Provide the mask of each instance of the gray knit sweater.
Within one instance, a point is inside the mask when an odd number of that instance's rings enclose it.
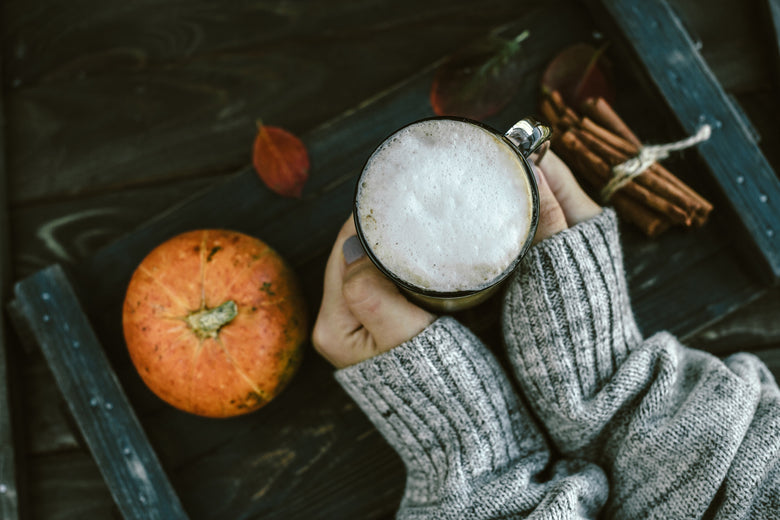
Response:
[[[546,240],[531,249],[507,291],[503,316],[503,333],[522,401],[490,351],[472,334],[452,318],[441,317],[418,336],[384,354],[335,373],[338,380],[400,455],[407,469],[407,484],[397,517],[405,519],[614,518],[636,519],[729,518],[780,518],[780,392],[770,372],[756,357],[742,353],[721,361],[707,353],[686,348],[666,332],[643,340],[633,319],[627,291],[615,215],[607,209],[601,215]]]

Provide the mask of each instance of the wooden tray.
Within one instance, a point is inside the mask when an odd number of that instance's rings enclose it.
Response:
[[[190,416],[165,405],[146,389],[127,356],[121,331],[121,304],[132,271],[149,250],[170,236],[193,228],[231,228],[261,237],[291,261],[302,281],[313,317],[319,305],[324,265],[337,231],[348,215],[355,181],[365,159],[386,134],[411,121],[431,114],[428,99],[432,68],[304,137],[312,158],[312,174],[301,201],[283,199],[269,192],[249,167],[145,225],[66,273],[58,265],[47,268],[16,284],[14,307],[18,329],[39,345],[125,518],[389,518],[397,508],[403,489],[404,471],[400,460],[332,378],[332,368],[310,350],[291,386],[267,407],[249,416],[227,420],[211,420]],[[616,25],[597,29],[633,37],[611,50],[622,97],[617,106],[643,137],[676,139],[692,131],[704,115],[720,125],[700,157],[691,151],[672,168],[718,205],[712,220],[705,228],[690,233],[673,231],[652,242],[626,228],[623,236],[629,285],[637,319],[645,334],[664,328],[684,337],[760,295],[778,277],[778,246],[766,229],[780,229],[777,216],[763,208],[780,207],[780,184],[672,12],[660,1],[651,5],[605,0],[592,9],[607,9]],[[574,2],[563,17],[561,4],[526,13],[514,25],[532,32],[524,47],[528,75],[515,102],[488,123],[502,130],[535,110],[539,73],[554,53],[566,44],[589,39],[594,28],[587,11]],[[498,346],[496,300],[461,316],[492,346]],[[665,28],[662,39],[631,24],[633,19],[655,21],[654,29]],[[740,152],[719,153],[725,139]],[[670,84],[668,80],[680,66],[685,71]],[[738,253],[749,248],[752,264]],[[735,181],[739,169],[743,182]]]

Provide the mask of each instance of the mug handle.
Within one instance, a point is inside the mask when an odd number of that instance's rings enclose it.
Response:
[[[510,128],[504,135],[505,137],[517,147],[524,157],[532,159],[536,163],[540,162],[550,145],[550,138],[552,134],[551,128],[531,117],[527,117],[519,121]],[[535,157],[530,157],[535,154]]]

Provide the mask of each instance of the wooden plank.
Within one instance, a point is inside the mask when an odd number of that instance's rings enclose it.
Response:
[[[780,320],[777,319],[780,314],[780,288],[772,288],[758,299],[729,316],[702,330],[689,340],[691,346],[703,348],[718,354],[743,350],[765,349],[774,345],[780,345]]]
[[[724,89],[731,93],[741,93],[753,91],[759,88],[765,88],[771,84],[771,75],[766,66],[766,45],[763,38],[758,37],[756,27],[763,22],[760,11],[754,4],[742,0],[668,0],[670,5],[684,22],[686,31]]]
[[[410,120],[429,115],[426,96],[432,73],[428,72],[350,116],[304,136],[319,175],[312,177],[301,201],[282,200],[268,193],[251,170],[246,170],[154,220],[76,267],[76,276],[90,316],[106,346],[132,401],[141,404],[144,422],[165,461],[184,474],[186,499],[206,502],[205,495],[191,490],[200,475],[210,474],[242,453],[245,439],[268,439],[263,450],[254,445],[258,457],[284,448],[294,455],[317,444],[331,458],[349,449],[351,437],[335,425],[340,441],[333,443],[310,437],[307,443],[281,440],[273,432],[294,426],[304,429],[314,428],[304,412],[288,402],[298,400],[285,393],[277,404],[288,409],[263,410],[265,427],[253,430],[242,421],[187,441],[173,443],[164,439],[180,439],[187,431],[204,431],[200,421],[154,405],[148,398],[148,393],[127,365],[120,332],[114,325],[124,287],[135,265],[149,249],[172,234],[194,227],[213,226],[234,228],[263,237],[292,262],[301,277],[311,310],[316,313],[325,259],[335,234],[349,211],[356,175],[372,148],[393,129]],[[730,243],[719,226],[714,225],[694,233],[671,233],[652,243],[628,230],[624,238],[634,266],[631,273],[632,292],[644,330],[667,328],[685,334],[745,303],[761,289],[746,276],[734,276],[734,285],[715,283],[723,272],[742,273],[740,265],[728,249]],[[534,110],[536,81],[525,86],[516,104],[491,122],[501,129],[520,114]],[[250,490],[265,489],[269,482],[247,477],[239,484],[228,485],[218,494],[228,496],[252,496]],[[300,481],[274,480],[286,483],[287,492],[300,488],[300,501],[328,507],[306,491],[317,468],[306,471]],[[281,516],[291,511],[286,501],[277,502],[279,494],[273,494],[252,505],[254,512],[267,511],[270,503]],[[323,375],[316,369],[305,367],[299,376],[307,382],[291,384],[291,392],[304,392]],[[323,381],[316,391],[324,397],[317,404],[326,410],[337,410],[342,401],[326,397],[327,383]],[[399,474],[390,474],[381,489],[398,491],[402,482]],[[363,448],[389,456],[379,439]],[[362,482],[366,497],[375,492],[374,483]],[[344,487],[335,485],[328,495],[334,497]],[[713,259],[720,259],[710,270],[701,268]],[[479,329],[484,331],[496,330],[494,321]],[[700,291],[703,285],[715,285],[706,295]],[[361,508],[360,504],[344,502],[341,507]],[[549,56],[555,47],[544,52],[539,48],[539,55]],[[213,508],[231,507],[211,501]],[[106,273],[96,279],[94,272]],[[349,509],[355,514],[363,509]],[[285,469],[283,476],[294,470]]]
[[[9,342],[10,336],[6,326],[6,316],[4,310],[4,304],[10,294],[10,285],[12,278],[11,250],[6,159],[6,115],[2,96],[0,96],[0,518],[14,520],[20,517],[20,505],[19,488],[17,484],[17,447],[21,440],[15,433],[16,428],[14,422],[17,418],[13,412],[13,407],[16,403],[14,398],[13,387],[17,381],[15,374],[16,361],[13,356]],[[0,79],[3,78],[3,65],[0,61]]]
[[[17,285],[15,293],[16,304],[27,320],[37,342],[41,347],[76,420],[124,517],[128,519],[138,518],[183,519],[187,517],[155,454],[102,350],[100,344],[84,314],[67,277],[57,264],[33,276],[26,285]]]
[[[115,306],[106,311],[104,323],[95,301],[105,296],[112,305],[123,292],[128,271],[133,269],[138,258],[162,237],[187,228],[202,226],[233,227],[266,238],[298,267],[313,314],[317,310],[325,258],[338,228],[348,216],[355,177],[371,149],[393,130],[412,119],[430,115],[427,97],[432,71],[427,72],[340,120],[319,128],[305,137],[314,169],[302,201],[283,200],[267,191],[251,170],[244,171],[180,207],[105,249],[102,254],[89,260],[94,268],[107,269],[104,277],[83,263],[76,265],[79,291],[91,308],[90,317],[133,405],[146,414],[140,417],[163,463],[180,485],[180,493],[191,514],[201,518],[228,518],[258,516],[290,519],[317,516],[348,518],[388,518],[397,507],[403,487],[403,469],[399,459],[332,379],[332,368],[311,353],[291,387],[255,416],[217,423],[188,415],[159,404],[133,372],[120,336],[118,343],[106,338],[117,334]],[[493,123],[502,128],[520,117],[516,114],[534,111],[538,74],[542,64],[558,46],[588,34],[590,27],[583,26],[581,17],[573,17],[566,23],[554,20],[548,10],[536,10],[523,21],[535,26],[562,29],[562,33],[542,29],[529,47],[529,81],[524,84],[517,103]]]
[[[761,136],[761,148],[765,156],[776,172],[780,171],[780,126],[776,125],[780,117],[780,105],[777,101],[777,88],[768,87],[764,89],[742,94],[736,97],[738,102]]]
[[[432,72],[428,71],[342,118],[303,136],[312,156],[313,174],[301,201],[281,199],[266,190],[251,170],[245,170],[208,189],[206,193],[173,209],[75,267],[75,288],[111,364],[182,499],[194,518],[309,518],[316,516],[343,518],[387,518],[396,509],[404,486],[401,462],[331,378],[332,369],[313,353],[307,357],[297,377],[285,392],[257,414],[221,423],[187,415],[163,405],[144,387],[128,360],[119,326],[122,296],[132,270],[146,252],[173,233],[196,227],[230,227],[259,236],[270,243],[292,262],[301,277],[312,314],[318,306],[325,260],[335,234],[347,216],[357,173],[371,150],[387,134],[408,121],[431,114],[426,100]],[[750,280],[731,251],[732,242],[717,218],[709,227],[689,234],[671,233],[652,243],[627,230],[623,239],[632,263],[631,289],[643,328],[662,327],[685,332],[743,303],[762,289]],[[535,29],[527,48],[528,75],[514,104],[489,122],[499,129],[534,111],[540,68],[559,47],[588,36],[592,28],[589,18],[578,6],[567,4],[568,16],[560,17],[561,5],[555,4],[526,13],[521,23]],[[721,279],[724,273],[737,274],[738,291]],[[700,268],[711,258],[721,259],[713,272]],[[496,312],[480,331],[496,331]],[[626,81],[627,93],[636,90],[636,82]],[[670,258],[679,256],[680,261],[669,265]]]
[[[771,57],[771,67],[769,67],[775,87],[780,87],[780,1],[776,0],[761,0],[761,17],[764,22],[766,30],[766,40],[768,44],[769,53]]]
[[[27,518],[34,520],[115,520],[120,518],[120,514],[97,466],[87,450],[54,453],[41,456],[31,457],[29,464],[29,479],[36,484],[31,486]]]
[[[21,369],[24,392],[20,404],[25,413],[24,422],[26,433],[24,448],[28,458],[43,454],[79,449],[83,447],[78,431],[68,409],[68,405],[56,383],[40,349],[30,346],[30,352],[25,353]]]
[[[301,133],[353,107],[358,102],[411,75],[439,57],[535,5],[529,0],[513,3],[489,0],[477,11],[468,0],[424,4],[410,0],[382,4],[341,0],[316,7],[302,0],[278,4],[252,0],[216,5],[205,1],[153,0],[129,3],[89,1],[63,4],[54,0],[37,0],[33,6],[21,1],[8,2],[9,26],[4,34],[4,47],[10,51],[8,105],[14,125],[11,190],[13,205],[68,195],[89,193],[237,169],[248,162],[257,118]],[[51,23],[54,11],[59,23]]]
[[[713,131],[710,139],[698,145],[700,157],[710,170],[715,181],[730,203],[737,218],[736,227],[746,236],[745,248],[752,251],[744,256],[754,264],[760,275],[774,283],[780,276],[780,220],[776,208],[780,207],[780,182],[759,148],[741,122],[740,116],[685,30],[680,20],[665,1],[637,2],[626,0],[600,0],[599,4],[605,8],[625,37],[623,39],[634,51],[678,120],[685,134],[694,135],[703,123],[710,124]]]
[[[38,204],[24,204],[15,206],[12,211],[15,267],[18,277],[26,277],[54,262],[73,266],[95,252],[99,246],[109,243],[134,229],[151,215],[160,213],[220,178],[217,175],[108,192],[49,201]],[[24,400],[26,413],[28,452],[39,454],[75,447],[78,441],[69,430],[66,407],[39,354],[33,353],[26,356],[24,371]],[[548,42],[538,47],[535,42],[531,50],[540,52],[536,65],[555,49],[553,38],[535,38],[536,41]],[[466,28],[458,29],[453,18],[448,17],[452,26],[442,25],[431,29],[450,42],[454,33]],[[523,90],[523,96],[527,96],[527,106],[532,108],[535,96],[533,78]],[[571,38],[588,37],[587,27],[575,30],[565,23],[566,29],[572,32]],[[399,21],[392,30],[404,31],[404,22]],[[454,4],[451,8],[455,12],[461,8]],[[320,169],[320,165],[315,165],[314,176]],[[425,17],[433,16],[434,12],[429,12]],[[421,90],[421,101],[426,94]],[[468,30],[477,30],[476,26]]]
[[[132,231],[150,218],[167,210],[172,206],[190,198],[209,186],[232,174],[233,170],[217,175],[152,186],[122,189],[118,191],[55,201],[39,205],[22,205],[11,209],[11,217],[14,223],[12,237],[14,241],[13,262],[17,279],[21,279],[56,262],[69,267],[84,260],[103,247]]]

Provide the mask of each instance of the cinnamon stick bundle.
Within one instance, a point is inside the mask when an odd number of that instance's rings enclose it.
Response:
[[[566,104],[558,91],[546,91],[543,96],[540,105],[540,112],[554,129],[552,144],[553,150],[569,163],[578,175],[595,189],[601,191],[614,176],[613,168],[638,154],[642,146],[640,140],[606,101],[601,98],[586,100],[581,109],[583,117]],[[658,235],[673,225],[692,227],[703,226],[713,208],[712,204],[657,162],[641,173],[612,194],[609,200],[620,215],[651,237]]]

